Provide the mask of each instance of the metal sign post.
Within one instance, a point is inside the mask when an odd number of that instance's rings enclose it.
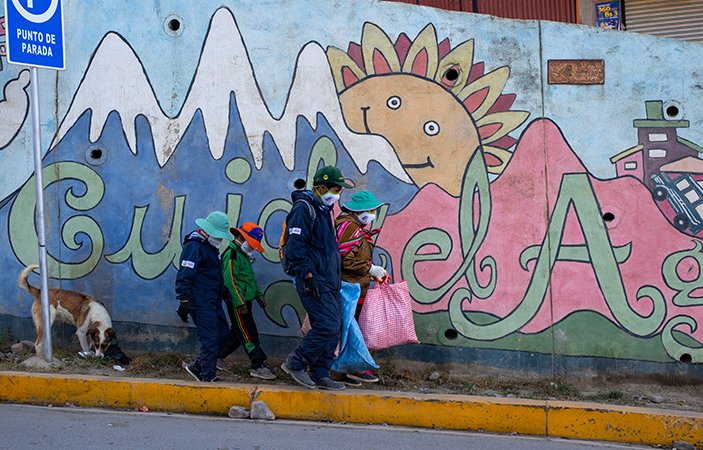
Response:
[[[47,253],[45,242],[45,225],[43,195],[41,129],[38,84],[37,67],[65,70],[62,4],[60,0],[5,0],[5,14],[8,63],[31,66],[31,103],[36,200],[36,220],[41,281],[41,295],[45,359],[49,362],[53,361],[48,283]]]

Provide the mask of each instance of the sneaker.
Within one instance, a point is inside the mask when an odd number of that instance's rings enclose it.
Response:
[[[264,364],[263,366],[256,369],[252,369],[250,372],[250,376],[253,377],[262,379],[267,380],[273,380],[278,377],[270,371]]]
[[[288,374],[297,382],[305,387],[311,389],[315,389],[316,385],[310,378],[308,374],[305,370],[294,370],[288,367],[286,361],[281,365],[281,369]]]
[[[378,377],[374,376],[370,371],[365,371],[367,372],[362,372],[350,374],[348,374],[348,377],[361,382],[372,383],[378,382],[379,381]]]
[[[214,382],[212,383],[219,382],[224,382],[224,380],[220,379],[215,376],[215,377],[211,378],[213,379],[207,380],[203,380],[201,381],[210,382]]]
[[[323,377],[316,381],[315,382],[315,386],[320,389],[331,390],[341,390],[345,389],[344,383],[331,380],[329,377]]]
[[[349,387],[358,387],[362,385],[361,381],[355,380],[353,379],[348,376],[345,376],[345,377],[339,380],[335,380],[333,381],[338,381]]]
[[[224,371],[230,371],[231,369],[231,367],[225,363],[223,358],[219,358],[216,362],[216,366],[217,370]]]
[[[187,364],[183,363],[184,369],[197,381],[203,381],[200,377],[200,370],[195,369],[194,363],[189,364],[191,365],[185,365]]]

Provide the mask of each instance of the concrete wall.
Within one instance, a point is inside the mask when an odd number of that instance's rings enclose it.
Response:
[[[515,21],[395,3],[369,1],[231,1],[205,6],[183,1],[97,5],[65,1],[67,71],[39,70],[50,285],[88,293],[103,301],[115,320],[122,348],[128,351],[194,350],[193,328],[184,328],[175,313],[174,282],[182,238],[211,210],[226,210],[232,224],[255,221],[265,229],[265,251],[253,265],[270,306],[254,311],[270,355],[282,354],[295,344],[304,312],[278,261],[276,249],[295,180],[308,180],[320,162],[338,165],[358,188],[343,192],[343,203],[354,191],[370,190],[389,205],[372,226],[383,227],[376,246],[376,263],[385,265],[396,281],[406,280],[412,297],[416,332],[422,344],[398,347],[385,356],[435,364],[464,364],[475,370],[563,376],[635,375],[702,380],[703,273],[697,197],[703,139],[701,45],[582,26],[549,22]],[[17,337],[32,339],[29,295],[15,286],[18,275],[25,265],[37,263],[28,71],[3,60],[0,144],[0,322]],[[604,60],[603,84],[549,84],[549,60]],[[579,78],[582,62],[574,62],[560,74]],[[70,339],[70,329],[61,328],[59,342]]]

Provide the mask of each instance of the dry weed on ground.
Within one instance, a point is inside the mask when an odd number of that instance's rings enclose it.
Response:
[[[544,400],[563,400],[703,412],[703,386],[667,386],[652,384],[622,384],[603,386],[584,385],[578,386],[552,381],[514,381],[500,379],[496,377],[460,376],[429,370],[397,370],[394,361],[380,362],[382,368],[377,372],[379,383],[363,383],[362,389],[429,394],[467,395]],[[0,358],[0,371],[15,371],[119,377],[132,377],[194,381],[182,367],[183,362],[192,360],[191,356],[176,352],[161,354],[145,354],[133,357],[131,364],[122,367],[124,372],[114,367],[119,365],[111,360],[92,357],[83,358],[73,350],[55,346],[54,358],[62,362],[59,368],[46,369],[25,366],[21,363],[34,354],[21,356],[9,355]],[[249,377],[249,363],[235,361],[233,356],[226,361],[231,369],[227,371],[218,371],[218,377],[232,383],[271,385],[295,385],[294,381],[280,369],[281,360],[269,358],[269,367],[279,378],[275,380],[267,381]]]

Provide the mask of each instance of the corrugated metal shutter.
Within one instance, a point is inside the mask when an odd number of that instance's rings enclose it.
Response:
[[[573,0],[478,0],[478,13],[489,14],[504,18],[531,20],[548,20],[569,23],[576,23],[576,2]]]
[[[428,6],[450,10],[488,14],[504,18],[531,20],[548,20],[569,23],[577,23],[577,0],[386,0]]]
[[[699,0],[624,0],[624,15],[626,30],[628,31],[678,39],[686,41],[703,42],[703,1]]]

